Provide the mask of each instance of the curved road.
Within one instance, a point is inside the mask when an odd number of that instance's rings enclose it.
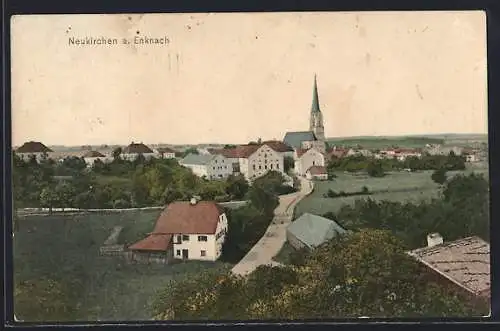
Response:
[[[232,272],[239,275],[246,275],[250,273],[260,265],[280,265],[271,259],[279,252],[286,240],[286,228],[291,223],[295,206],[300,200],[312,192],[313,186],[312,182],[304,178],[300,178],[301,182],[301,190],[287,195],[283,195],[279,197],[279,204],[274,211],[274,217],[271,223],[262,237],[243,258],[240,262],[233,267]]]

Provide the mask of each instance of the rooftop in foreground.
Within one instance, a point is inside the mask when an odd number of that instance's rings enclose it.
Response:
[[[480,238],[473,236],[434,246],[417,249],[407,253],[419,261],[456,284],[474,294],[480,296],[490,296],[490,285],[491,281],[490,270],[490,244]]]

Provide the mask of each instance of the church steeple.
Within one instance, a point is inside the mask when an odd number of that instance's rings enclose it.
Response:
[[[312,113],[319,112],[320,112],[319,101],[317,86],[317,84],[316,73],[314,76],[313,96],[313,98],[311,110]]]
[[[320,109],[317,85],[316,73],[314,76],[313,95],[310,118],[310,131],[314,132],[317,139],[322,141],[325,140],[322,114]]]

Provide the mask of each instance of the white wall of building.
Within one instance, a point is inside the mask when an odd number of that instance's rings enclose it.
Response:
[[[125,160],[132,161],[136,159],[140,155],[137,153],[124,153],[120,154],[120,157]],[[157,156],[157,154],[153,153],[145,153],[141,155],[143,155],[145,159],[156,158]]]
[[[108,157],[104,156],[106,157],[85,157],[84,160],[88,167],[92,167],[94,163],[97,160],[99,160],[104,163],[109,163],[113,161],[113,159],[112,157]]]
[[[284,174],[284,159],[282,154],[275,151],[267,145],[262,145],[261,147],[248,157],[246,162],[240,164],[240,171],[246,178],[251,180],[262,176],[268,172],[272,170],[280,172]]]
[[[222,255],[222,246],[225,240],[228,229],[228,222],[225,214],[220,214],[215,234],[175,234],[173,237],[173,254],[175,259],[182,259],[182,253],[184,249],[188,250],[188,260],[192,260],[215,261]],[[179,237],[180,235],[181,243],[178,243]],[[183,240],[183,238],[189,238],[189,240]],[[202,240],[203,238],[206,238],[206,241]],[[182,237],[187,236],[189,237]]]
[[[325,157],[321,152],[314,148],[308,150],[303,154],[299,157],[295,157],[295,173],[300,176],[304,176],[309,168],[313,166],[325,166]]]
[[[207,176],[208,179],[222,179],[226,178],[233,173],[233,166],[231,160],[221,155],[215,155],[214,157],[207,166],[208,175]]]
[[[209,176],[208,165],[198,164],[188,164],[180,163],[185,167],[191,169],[192,172],[196,175],[200,177],[206,176],[204,177],[208,178]]]

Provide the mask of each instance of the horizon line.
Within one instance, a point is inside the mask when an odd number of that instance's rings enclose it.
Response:
[[[358,139],[367,139],[371,138],[386,139],[409,138],[435,138],[449,136],[458,136],[462,135],[467,136],[477,135],[478,136],[488,136],[488,133],[470,133],[450,132],[445,133],[427,133],[417,134],[395,135],[367,135],[345,136],[338,136],[326,137],[324,141],[335,139],[339,140]],[[179,146],[177,145],[185,146],[208,145],[224,145],[228,144],[233,145],[240,145],[240,143],[216,142],[183,143],[168,143],[164,142],[148,143],[139,140],[137,141],[133,140],[128,143],[117,143],[81,144],[63,145],[65,144],[47,144],[46,146],[72,147],[93,146],[127,146],[132,143],[142,143],[146,145],[166,145]],[[272,140],[282,141],[282,139],[262,139],[262,141],[274,141]],[[36,141],[38,140],[26,140],[23,144],[27,142]],[[13,145],[11,147],[17,147],[19,146]],[[39,140],[37,141],[42,143],[44,142]],[[245,143],[248,143],[254,140],[251,140]]]

